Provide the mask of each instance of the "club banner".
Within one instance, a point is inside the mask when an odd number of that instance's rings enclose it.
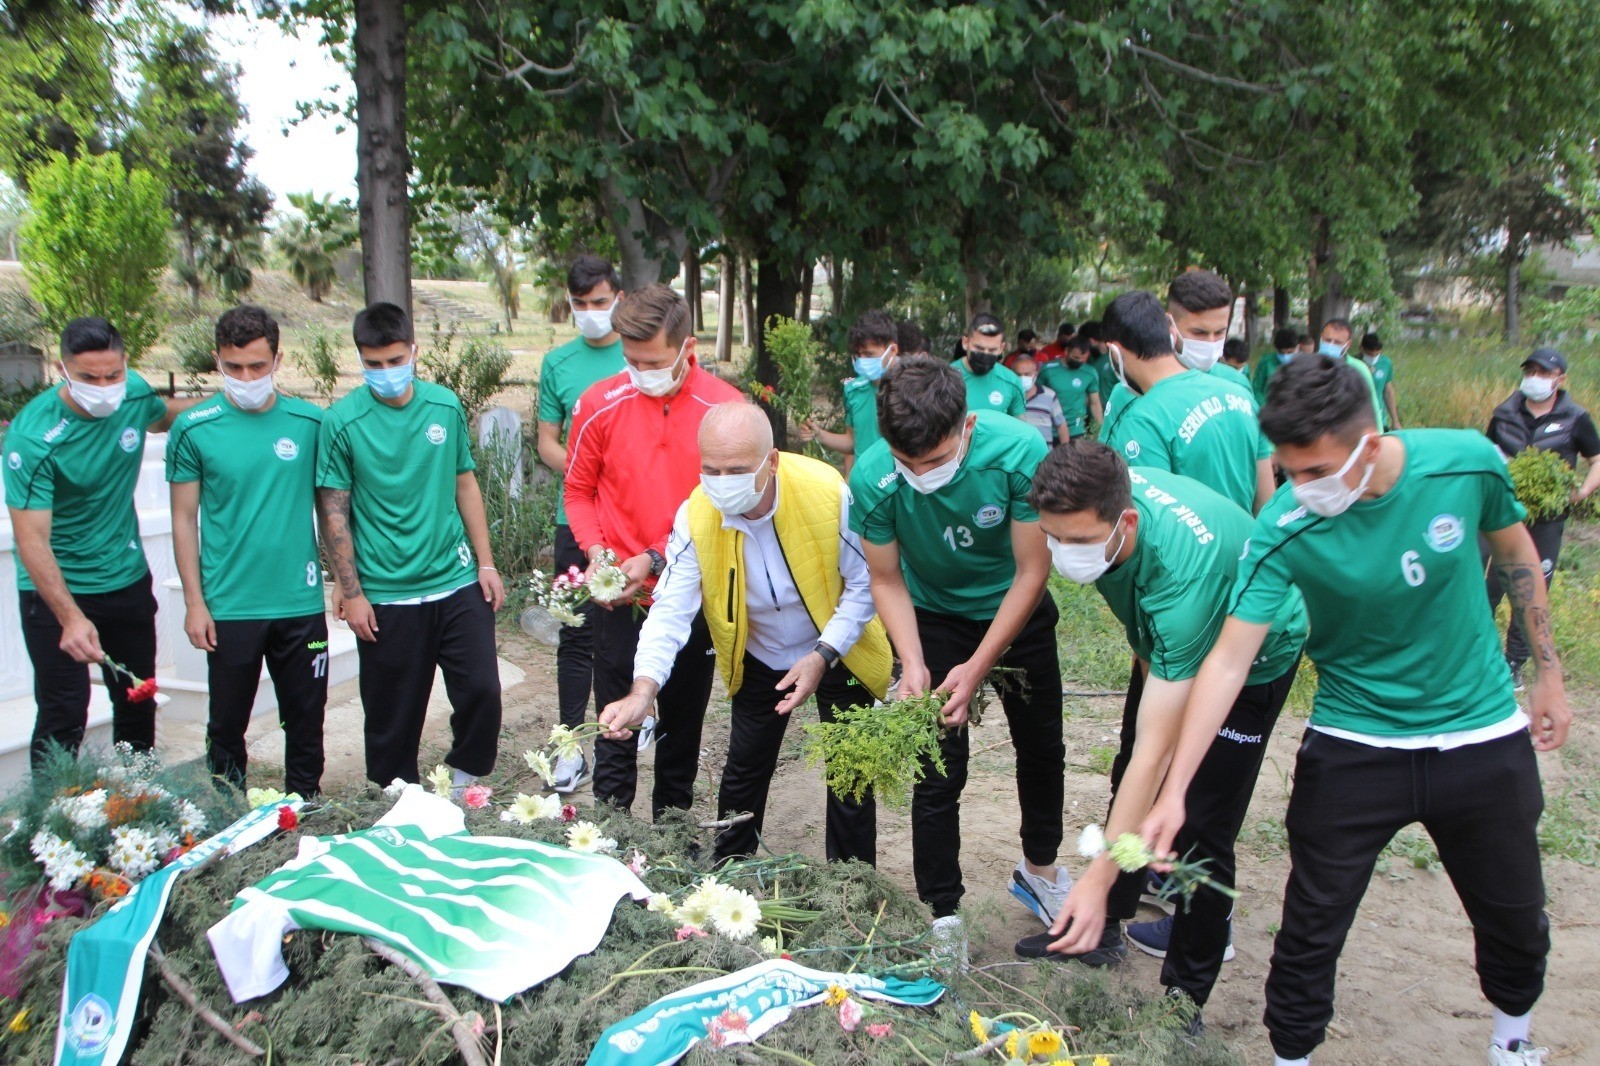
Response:
[[[143,979],[147,950],[157,931],[176,879],[221,852],[236,853],[270,836],[278,827],[279,808],[288,806],[298,811],[302,801],[290,800],[260,806],[137,884],[96,922],[76,934],[69,943],[55,1059],[58,1066],[110,1066],[120,1060],[131,1033]]]
[[[587,1060],[587,1066],[667,1066],[678,1061],[700,1040],[706,1038],[711,1024],[729,1012],[738,1018],[740,1038],[752,1042],[788,1019],[793,1010],[823,1001],[830,986],[841,986],[860,998],[925,1008],[938,1000],[946,989],[928,977],[911,980],[813,970],[781,958],[756,964],[726,976],[702,982],[662,998],[605,1031]]]

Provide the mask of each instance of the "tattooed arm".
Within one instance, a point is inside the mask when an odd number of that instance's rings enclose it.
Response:
[[[317,505],[324,548],[335,577],[340,603],[338,613],[361,640],[375,641],[378,629],[373,608],[365,596],[357,572],[351,528],[351,492],[319,487],[316,492]]]
[[[1522,627],[1532,654],[1536,675],[1529,688],[1530,718],[1535,747],[1542,751],[1554,750],[1564,743],[1573,717],[1567,704],[1561,667],[1552,633],[1548,595],[1539,555],[1525,526],[1518,524],[1486,533],[1492,552],[1492,562],[1503,588],[1507,590],[1512,612]]]

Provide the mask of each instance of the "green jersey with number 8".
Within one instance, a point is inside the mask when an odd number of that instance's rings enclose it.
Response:
[[[854,503],[850,510],[850,527],[872,545],[898,544],[904,575],[913,603],[925,610],[974,619],[992,619],[1015,577],[1010,522],[1038,522],[1038,514],[1027,502],[1035,470],[1048,453],[1048,444],[1034,427],[1002,413],[976,412],[966,452],[952,481],[933,493],[921,494],[901,479],[885,441],[880,440],[859,455],[849,481]]]
[[[1381,497],[1360,501],[1335,518],[1318,517],[1296,503],[1290,485],[1283,486],[1259,515],[1239,572],[1230,614],[1248,623],[1269,624],[1293,586],[1301,589],[1311,623],[1306,652],[1320,672],[1311,724],[1375,736],[1402,737],[1477,729],[1503,721],[1517,711],[1510,678],[1484,588],[1477,535],[1521,522],[1525,512],[1515,498],[1504,461],[1487,438],[1469,430],[1420,430],[1391,434],[1406,449],[1399,481]]]

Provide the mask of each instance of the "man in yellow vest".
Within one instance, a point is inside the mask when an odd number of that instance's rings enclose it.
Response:
[[[822,719],[829,722],[839,708],[885,696],[893,658],[884,628],[875,616],[861,543],[848,526],[849,493],[839,474],[825,463],[775,449],[767,416],[754,405],[731,401],[711,409],[700,426],[701,483],[677,512],[653,606],[640,632],[630,693],[605,708],[599,718],[617,740],[646,718],[657,692],[667,681],[692,619],[703,610],[733,707],[729,747],[718,799],[720,816],[749,811],[755,817],[720,833],[714,850],[717,860],[755,852],[770,785],[791,711],[815,693]],[[875,863],[875,803],[869,795],[860,805],[829,793],[826,822],[826,857]]]

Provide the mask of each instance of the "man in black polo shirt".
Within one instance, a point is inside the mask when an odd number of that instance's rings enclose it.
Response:
[[[1567,363],[1563,354],[1552,348],[1539,348],[1522,363],[1522,386],[1494,410],[1486,434],[1508,459],[1530,447],[1556,452],[1569,466],[1576,467],[1579,454],[1589,463],[1586,478],[1570,499],[1574,505],[1600,488],[1600,435],[1589,413],[1573,400],[1565,388]],[[1567,514],[1528,522],[1547,587],[1557,567]],[[1505,653],[1518,689],[1522,687],[1521,670],[1529,655],[1527,640],[1514,614],[1507,631]],[[1486,578],[1491,604],[1497,607],[1504,592],[1493,568]]]

